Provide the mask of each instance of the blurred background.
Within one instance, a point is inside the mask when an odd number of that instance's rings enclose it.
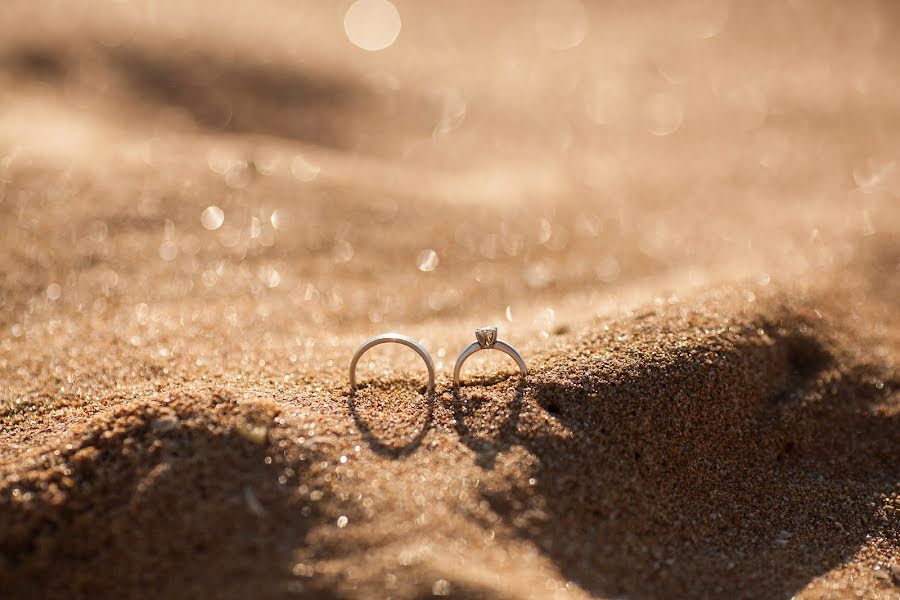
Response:
[[[331,2],[13,1],[5,2],[0,43],[0,236],[4,250],[0,320],[13,337],[27,336],[47,314],[113,322],[122,340],[166,359],[194,338],[208,340],[192,351],[190,362],[222,362],[208,341],[256,327],[271,348],[307,349],[312,326],[360,334],[432,320],[513,323],[517,332],[547,336],[593,314],[625,309],[637,302],[676,302],[684,291],[720,281],[785,284],[833,273],[867,252],[883,253],[897,222],[898,8],[894,2],[649,2],[415,2],[368,0]]]

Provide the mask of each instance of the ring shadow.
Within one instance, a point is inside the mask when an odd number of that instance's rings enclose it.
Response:
[[[513,399],[507,404],[508,414],[494,436],[490,438],[477,435],[466,421],[476,417],[476,411],[490,402],[491,398],[479,394],[467,399],[463,398],[462,387],[455,387],[452,392],[452,409],[456,430],[460,440],[465,446],[474,451],[476,464],[484,469],[492,469],[498,455],[516,443],[516,431],[524,400],[527,385],[523,376],[515,386]],[[495,375],[474,377],[470,386],[492,386],[507,380],[507,375]]]
[[[419,447],[432,426],[435,401],[435,390],[429,390],[424,386],[419,387],[418,391],[425,394],[427,403],[425,419],[421,427],[409,441],[401,446],[397,446],[385,441],[375,432],[367,421],[360,413],[358,405],[358,394],[361,389],[372,388],[380,388],[387,389],[398,383],[408,384],[408,380],[394,379],[385,382],[361,384],[356,390],[351,390],[347,397],[349,411],[362,437],[372,450],[378,455],[394,459],[402,458],[410,455]]]
[[[526,489],[484,494],[485,498],[507,524],[517,523],[522,514],[513,506],[526,506],[536,498],[543,516],[516,526],[519,536],[532,542],[559,567],[566,578],[594,595],[639,598],[678,597],[790,597],[818,576],[849,559],[871,535],[896,536],[898,532],[868,502],[897,489],[895,452],[900,449],[900,418],[871,410],[888,395],[865,383],[877,375],[863,371],[846,373],[823,388],[817,382],[830,367],[831,357],[817,341],[790,333],[777,337],[774,348],[741,347],[712,365],[686,358],[683,372],[661,378],[649,370],[600,385],[590,377],[562,382],[532,382],[528,393],[533,402],[572,434],[563,439],[540,426],[516,430],[524,400],[519,387],[506,420],[490,439],[473,434],[470,424],[479,406],[455,391],[453,408],[460,440],[475,451],[477,464],[491,470],[500,451],[520,445],[539,459],[530,474],[536,483]],[[709,386],[738,370],[749,393],[737,404],[730,388]],[[747,366],[768,361],[770,372],[756,372]],[[886,390],[898,384],[881,375]],[[678,412],[673,410],[672,397],[682,402]]]

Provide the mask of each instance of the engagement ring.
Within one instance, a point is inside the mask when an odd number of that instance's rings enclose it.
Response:
[[[481,350],[489,349],[498,350],[505,353],[514,359],[518,365],[523,377],[527,376],[527,368],[522,358],[516,350],[509,345],[502,341],[497,340],[498,327],[485,327],[476,329],[475,335],[477,340],[466,348],[458,358],[454,370],[454,386],[459,387],[459,377],[461,369],[465,360],[473,354]]]

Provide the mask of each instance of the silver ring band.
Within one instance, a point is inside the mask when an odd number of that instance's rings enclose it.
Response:
[[[428,391],[430,393],[434,390],[435,376],[435,368],[431,357],[427,351],[417,342],[413,339],[407,336],[395,333],[386,333],[372,337],[361,345],[354,355],[350,364],[349,374],[351,391],[357,390],[356,379],[356,367],[359,360],[364,353],[376,345],[387,343],[397,343],[411,348],[419,354],[426,364],[429,376]]]
[[[527,377],[527,368],[525,362],[516,350],[506,343],[496,339],[497,328],[481,328],[476,331],[476,340],[463,351],[458,358],[455,365],[453,380],[456,387],[460,385],[459,378],[460,372],[464,362],[473,354],[481,350],[489,349],[498,350],[505,353],[514,359],[519,367],[523,377]]]

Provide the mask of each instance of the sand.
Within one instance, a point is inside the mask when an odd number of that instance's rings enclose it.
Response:
[[[343,27],[349,3],[33,3],[7,2],[0,37],[0,589],[4,598],[714,598],[900,598],[900,184],[897,8],[890,2],[760,4],[396,3],[403,29],[390,47],[371,53],[351,43]],[[427,395],[424,364],[408,348],[379,346],[360,361],[360,390],[350,395],[347,368],[355,349],[371,334],[394,330],[420,339],[436,361],[437,388]],[[479,353],[467,362],[462,390],[451,388],[452,363],[483,325],[500,325],[500,338],[519,348],[531,371],[525,381],[502,353]]]

